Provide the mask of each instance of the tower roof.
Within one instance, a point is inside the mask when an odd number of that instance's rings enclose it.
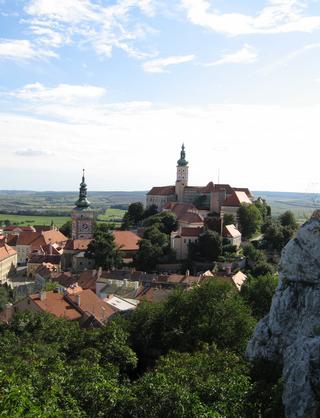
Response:
[[[83,171],[82,182],[80,183],[79,198],[75,203],[78,208],[88,208],[90,205],[90,203],[87,198],[87,186],[85,182],[85,171],[83,168]]]
[[[186,166],[188,165],[188,161],[186,161],[185,156],[186,158],[185,147],[183,142],[181,149],[180,155],[180,159],[177,162],[178,166]]]

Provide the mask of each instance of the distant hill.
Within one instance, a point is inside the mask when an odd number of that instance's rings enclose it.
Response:
[[[28,191],[0,190],[0,213],[13,213],[32,214],[36,213],[43,214],[57,214],[69,216],[70,212],[78,196],[78,192],[40,191],[42,192]],[[292,210],[301,221],[309,217],[315,208],[320,208],[320,195],[307,193],[280,192],[260,191],[254,191],[253,193],[256,198],[261,197],[267,200],[272,209],[272,213],[276,216],[287,210]],[[145,203],[146,191],[89,191],[88,195],[94,209],[102,213],[107,209],[111,207],[122,209],[126,209],[130,203],[138,201]]]

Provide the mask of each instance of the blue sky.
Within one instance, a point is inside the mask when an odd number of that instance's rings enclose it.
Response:
[[[219,171],[221,181],[258,190],[272,190],[320,192],[318,163],[320,120],[320,0],[258,0],[254,1],[208,0],[63,0],[0,0],[0,115],[1,189],[70,190],[77,187],[82,167],[86,167],[89,187],[96,190],[143,190],[157,184],[171,184],[175,178],[175,167],[181,143],[185,142],[190,164],[190,181],[194,184],[205,184],[211,180],[217,183]]]

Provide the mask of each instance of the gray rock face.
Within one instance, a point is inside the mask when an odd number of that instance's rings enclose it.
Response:
[[[259,322],[248,345],[246,354],[249,359],[262,358],[279,361],[283,363],[283,376],[284,384],[283,401],[287,418],[315,418],[320,417],[320,211],[316,211],[311,218],[300,229],[295,238],[290,241],[283,251],[280,263],[280,281],[274,296],[269,314]]]

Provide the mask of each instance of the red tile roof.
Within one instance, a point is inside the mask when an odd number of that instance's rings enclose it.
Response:
[[[109,305],[101,299],[93,292],[89,289],[83,291],[77,295],[65,295],[66,299],[72,302],[72,304],[88,315],[93,316],[100,322],[103,323],[107,321],[109,317],[115,313],[115,310],[112,309],[110,305]],[[80,305],[77,307],[77,301],[80,300]]]
[[[113,231],[116,246],[122,250],[123,251],[136,251],[140,248],[138,244],[141,240],[141,238],[137,235],[131,231]]]
[[[8,234],[6,239],[7,239],[6,243],[10,246],[16,246],[17,241],[18,239],[18,235],[14,234]]]
[[[87,250],[89,243],[90,245],[91,240],[89,239],[78,239],[72,240],[74,239],[69,239],[66,244],[64,248],[66,250],[71,250],[75,251],[80,250],[82,251]]]
[[[197,237],[203,232],[203,228],[202,227],[194,228],[187,227],[183,227],[182,229],[181,227],[181,231],[180,235],[184,237]]]
[[[147,195],[162,196],[175,195],[175,186],[164,186],[162,187],[153,187],[147,194]]]
[[[29,231],[33,232],[35,231],[34,227],[30,226],[21,226],[13,225],[9,225],[3,229],[5,230],[3,231],[7,232],[11,232],[16,230],[18,233],[19,229],[20,231],[24,231],[28,232]]]
[[[28,296],[43,312],[47,312],[52,314],[58,317],[63,317],[70,320],[78,320],[82,317],[82,313],[72,305],[69,301],[65,299],[64,295],[61,293],[51,291],[49,292],[45,292],[45,297],[42,301],[39,294],[33,294]]]
[[[52,254],[54,255],[46,254],[30,254],[28,260],[28,264],[37,264],[50,263],[55,265],[59,265],[61,262],[61,255]]]
[[[11,247],[5,243],[3,241],[0,245],[0,262],[4,260],[17,254],[16,250]]]
[[[239,206],[240,207],[242,203],[250,204],[252,203],[251,201],[245,192],[238,191],[234,191],[230,196],[226,198],[225,203],[224,201],[223,206],[237,207]]]

